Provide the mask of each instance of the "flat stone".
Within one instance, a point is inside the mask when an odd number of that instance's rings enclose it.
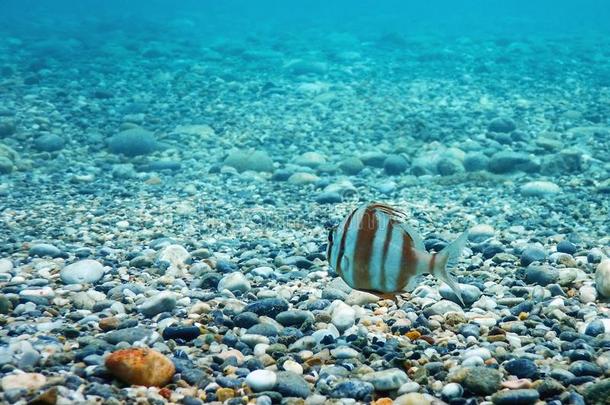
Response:
[[[30,390],[34,391],[45,385],[48,379],[42,374],[36,373],[24,373],[20,374],[14,374],[3,376],[0,384],[4,392],[11,390],[21,389]]]
[[[465,389],[472,393],[479,395],[490,395],[496,392],[500,388],[503,377],[501,372],[495,369],[487,367],[466,367],[459,370],[453,375],[452,380],[454,382],[460,383]]]
[[[62,253],[60,249],[53,245],[49,244],[41,243],[43,244],[37,244],[33,246],[29,249],[29,255],[32,256],[45,257],[45,256],[53,258],[61,256]]]
[[[409,381],[407,374],[403,371],[396,368],[384,370],[366,374],[363,378],[374,386],[376,391],[389,391],[398,389],[402,385]]]
[[[311,390],[308,384],[303,377],[290,371],[281,371],[277,373],[277,381],[274,390],[286,397],[294,397],[307,398],[311,394]]]
[[[280,312],[288,310],[288,303],[284,300],[280,298],[264,298],[249,304],[244,308],[244,312],[252,312],[259,316],[265,316],[274,317],[280,313]]]
[[[61,280],[66,284],[91,284],[97,282],[103,277],[104,271],[103,265],[99,261],[88,259],[84,259],[66,266],[61,270],[60,275]]]
[[[126,328],[113,331],[106,333],[102,338],[111,344],[117,344],[121,342],[126,342],[130,344],[134,344],[137,341],[147,338],[152,335],[152,331],[143,327],[134,327],[130,328]]]
[[[523,185],[520,189],[521,194],[528,196],[539,197],[543,197],[560,193],[561,191],[560,187],[554,183],[547,181],[532,181]]]
[[[143,314],[148,317],[152,317],[160,313],[165,312],[170,312],[175,308],[176,304],[176,298],[174,294],[170,292],[163,291],[149,298],[139,307],[139,311]]]
[[[228,290],[232,292],[245,292],[249,291],[251,287],[250,283],[244,274],[240,272],[235,272],[225,275],[219,282],[217,287],[219,291]]]
[[[497,393],[492,396],[492,403],[495,405],[528,405],[535,404],[539,398],[539,394],[537,390],[533,389],[517,389],[515,390],[510,390],[502,391]]]
[[[375,389],[373,385],[369,382],[353,379],[340,382],[333,389],[329,395],[333,398],[350,398],[359,401],[370,402]]]

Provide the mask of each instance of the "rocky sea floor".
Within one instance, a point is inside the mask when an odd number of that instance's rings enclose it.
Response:
[[[42,39],[24,34],[0,35],[0,381],[2,402],[13,404],[133,403],[322,404],[609,404],[610,392],[610,49],[606,39],[406,38],[396,35],[359,38],[347,34],[311,35],[310,40],[277,36],[201,41],[145,37],[93,25],[86,40],[69,35]],[[465,303],[462,307],[450,289],[430,276],[415,290],[391,300],[349,289],[328,266],[325,256],[327,229],[363,201],[382,201],[405,210],[431,250],[438,251],[465,229],[471,230],[467,249],[454,272],[463,288]]]

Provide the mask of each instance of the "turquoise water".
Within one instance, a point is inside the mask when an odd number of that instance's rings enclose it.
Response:
[[[514,404],[604,404],[610,393],[610,4],[606,1],[180,1],[0,1],[0,403],[101,403],[258,404]]]

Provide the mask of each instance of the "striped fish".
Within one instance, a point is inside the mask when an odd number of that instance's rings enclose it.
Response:
[[[385,204],[373,203],[363,205],[353,211],[337,226],[330,231],[327,252],[327,257],[330,265],[351,288],[380,294],[385,296],[399,294],[406,290],[412,290],[417,284],[419,275],[429,273],[448,284],[462,302],[460,287],[448,269],[455,265],[467,241],[467,231],[439,252],[431,254],[426,251],[423,240],[415,230],[406,223],[407,216],[402,212]]]

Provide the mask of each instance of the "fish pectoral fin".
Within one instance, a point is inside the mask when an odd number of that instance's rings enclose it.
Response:
[[[413,242],[413,247],[415,250],[426,251],[424,241],[417,230],[408,224],[402,221],[399,225],[403,231],[407,233],[411,238]]]

